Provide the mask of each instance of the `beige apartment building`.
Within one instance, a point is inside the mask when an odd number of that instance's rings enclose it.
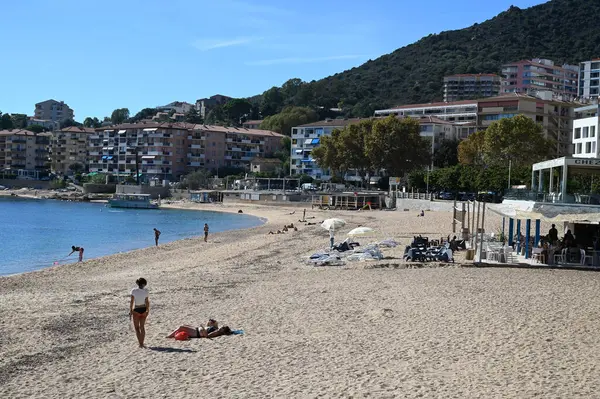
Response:
[[[81,164],[85,170],[88,164],[88,149],[89,137],[96,132],[91,128],[71,126],[54,132],[51,139],[50,150],[51,169],[54,173],[66,175],[70,175],[74,173],[70,170],[71,165],[76,164]]]
[[[61,122],[68,119],[74,119],[74,113],[72,109],[66,104],[62,101],[58,101],[50,99],[39,103],[35,104],[34,119],[50,121],[55,122]]]
[[[51,133],[39,133],[37,134],[27,130],[17,129],[0,131],[0,168],[15,171],[23,171],[25,175],[34,175],[38,172],[49,170],[49,149]]]
[[[136,170],[136,154],[138,161],[138,171],[143,181],[154,180],[178,181],[183,174],[202,169],[217,169],[226,167],[249,168],[250,162],[254,157],[268,157],[281,148],[282,135],[269,131],[240,128],[190,124],[184,123],[165,123],[151,122],[149,123],[125,124],[97,129],[89,137],[89,172],[111,173],[123,180],[129,177],[135,178]]]

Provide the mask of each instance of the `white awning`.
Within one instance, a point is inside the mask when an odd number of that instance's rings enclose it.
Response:
[[[108,147],[103,147],[102,150],[104,151],[108,150]]]
[[[122,134],[126,133],[126,130],[120,130],[119,129],[118,134]]]
[[[146,128],[142,130],[145,132],[151,132],[156,131],[159,129],[157,128]]]
[[[114,149],[114,147],[108,147],[109,152],[110,151],[113,151]]]
[[[155,156],[153,155],[145,155],[140,158],[144,159],[155,159]]]
[[[296,149],[295,152],[296,154],[300,154],[304,151],[301,149]]]
[[[310,145],[312,143],[312,139],[306,139],[304,143],[306,145]]]

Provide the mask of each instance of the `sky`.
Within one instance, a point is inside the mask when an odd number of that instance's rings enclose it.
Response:
[[[32,115],[35,103],[50,99],[63,101],[75,110],[75,119],[81,122],[88,116],[103,118],[117,108],[127,107],[133,115],[142,108],[163,105],[173,101],[194,101],[216,94],[239,97],[256,95],[291,78],[299,78],[306,81],[316,80],[352,68],[414,42],[431,33],[463,28],[489,19],[513,5],[524,8],[543,3],[543,0],[375,0],[371,1],[341,0],[307,0],[297,1],[265,0],[3,0],[0,22],[0,112]]]

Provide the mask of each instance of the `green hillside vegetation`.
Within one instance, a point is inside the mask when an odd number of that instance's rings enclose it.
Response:
[[[503,63],[538,57],[551,59],[559,63],[576,63],[600,56],[600,31],[597,18],[600,14],[600,0],[553,0],[546,3],[526,9],[514,7],[485,22],[463,29],[432,34],[416,42],[357,67],[320,80],[307,83],[293,78],[280,88],[275,87],[249,100],[260,103],[260,109],[263,117],[278,113],[286,106],[304,106],[332,108],[342,107],[345,116],[370,117],[375,109],[405,104],[438,101],[442,101],[442,82],[444,76],[457,73],[499,73]]]

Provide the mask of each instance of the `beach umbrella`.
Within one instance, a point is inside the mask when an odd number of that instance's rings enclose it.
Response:
[[[321,227],[327,230],[337,230],[345,225],[346,223],[344,220],[336,218],[332,218],[330,219],[326,219],[321,225]]]
[[[367,227],[358,227],[348,232],[348,236],[364,236],[373,234],[375,231],[374,229]]]

